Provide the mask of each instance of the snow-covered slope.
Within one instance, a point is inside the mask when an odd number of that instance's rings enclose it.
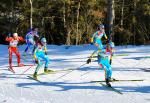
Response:
[[[53,74],[39,76],[39,80],[43,82],[43,83],[38,82],[30,79],[26,76],[33,74],[36,66],[31,67],[28,71],[23,74],[22,73],[27,70],[31,66],[19,67],[13,67],[16,73],[14,74],[8,70],[7,65],[8,67],[8,53],[6,45],[0,45],[0,103],[150,103],[150,53],[150,46],[136,46],[120,47],[116,47],[116,51],[113,60],[112,65],[113,73],[113,77],[117,79],[144,79],[144,81],[140,81],[132,82],[134,81],[115,82],[111,83],[114,88],[121,91],[123,95],[117,93],[104,86],[99,83],[92,83],[89,81],[96,80],[104,80],[104,71],[98,67],[97,62],[93,60],[92,63],[81,66],[86,63],[87,57],[91,55],[95,48],[91,45],[75,46],[70,46],[67,50],[65,45],[61,46],[51,45],[48,46],[48,55],[51,60],[49,65],[49,69],[55,70],[66,69],[77,69],[75,68],[80,67],[79,70],[75,70],[66,75],[59,79],[58,78],[68,72],[60,72]],[[25,60],[22,56],[21,61],[25,64],[34,64],[33,60],[31,56],[27,56]],[[25,48],[25,44],[24,46],[18,46],[21,54]],[[16,58],[17,57],[13,56],[13,62],[16,66]],[[39,73],[44,72],[42,68]]]

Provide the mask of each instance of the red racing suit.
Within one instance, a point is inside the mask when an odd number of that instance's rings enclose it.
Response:
[[[9,51],[9,65],[12,66],[12,53],[16,53],[15,54],[17,57],[18,66],[20,63],[20,54],[17,47],[18,42],[20,41],[24,42],[25,40],[21,37],[18,36],[17,38],[9,37],[5,38],[7,39],[5,40],[9,42],[8,53]]]

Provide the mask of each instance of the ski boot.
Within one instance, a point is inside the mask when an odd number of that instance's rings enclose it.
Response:
[[[12,67],[12,65],[10,65],[8,69],[10,70],[8,71],[10,71],[14,73],[15,73],[15,72]]]
[[[24,66],[24,64],[18,63],[18,67],[20,67]]]
[[[52,70],[48,70],[46,67],[44,70],[44,73],[49,73],[54,71]]]
[[[116,80],[117,79],[113,78],[109,77],[108,81],[109,79],[109,82],[112,82]]]
[[[37,80],[37,73],[36,71],[33,75],[33,78]]]
[[[106,85],[109,87],[111,87],[110,81],[107,77],[106,81]]]

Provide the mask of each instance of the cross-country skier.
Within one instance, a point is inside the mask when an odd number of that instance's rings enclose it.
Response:
[[[114,48],[115,46],[113,42],[112,41],[108,41],[108,43],[106,45],[106,52],[109,53],[110,53],[110,56],[109,58],[110,66],[112,62],[112,58],[114,54],[115,49]]]
[[[37,78],[37,73],[42,65],[41,59],[43,59],[45,62],[44,72],[47,73],[52,71],[53,70],[48,70],[48,65],[50,61],[47,55],[47,49],[46,45],[47,43],[46,38],[42,38],[38,43],[37,41],[37,47],[35,48],[34,55],[35,60],[38,65],[37,66],[33,76],[36,80]]]
[[[94,45],[96,40],[99,44],[100,48],[103,48],[102,41],[101,40],[104,35],[105,39],[107,39],[107,34],[106,36],[104,25],[103,24],[99,24],[97,28],[98,28],[98,31],[97,31],[93,34],[91,39],[91,43],[94,43]]]
[[[33,53],[35,49],[35,44],[36,44],[34,40],[34,36],[35,37],[39,38],[38,32],[38,28],[32,28],[32,30],[26,34],[26,35],[25,39],[27,44],[26,48],[24,52],[24,55],[26,55],[28,51],[28,50],[32,44],[34,46],[32,52]]]
[[[111,84],[109,83],[111,80],[112,75],[112,71],[111,66],[109,60],[110,53],[107,52],[106,49],[102,48],[100,48],[99,44],[96,43],[95,45],[98,47],[98,52],[97,50],[98,56],[98,63],[101,68],[102,65],[102,67],[105,71],[105,77],[106,83],[110,88],[111,86]],[[88,59],[87,61],[88,65],[91,61],[91,59]]]
[[[18,42],[21,42],[19,41],[24,42],[25,41],[20,35],[19,37],[17,33],[13,33],[13,37],[6,37],[6,41],[10,42],[9,43],[8,52],[9,50],[9,70],[10,70],[15,73],[12,67],[12,53],[15,53],[17,57],[18,66],[20,67],[24,65],[22,63],[21,65],[20,58],[20,54],[17,47]]]

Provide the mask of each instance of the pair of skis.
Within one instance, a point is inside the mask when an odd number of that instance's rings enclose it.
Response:
[[[45,72],[47,73],[44,72],[36,75],[38,76],[36,77],[43,75],[54,74],[64,72],[71,71],[75,69],[63,69],[61,70],[53,70],[49,72]],[[33,80],[35,80],[41,83],[44,83],[38,79],[33,77],[33,75],[29,75],[31,76],[26,76],[29,78]]]
[[[103,80],[101,81],[91,81],[91,83],[98,83],[105,87],[106,88],[117,93],[121,95],[123,95],[123,93],[119,90],[111,86],[109,86],[103,83],[106,81]],[[116,79],[118,80],[114,79],[116,80],[112,80],[109,82],[118,82],[129,81],[133,82],[140,81],[145,81],[142,79],[134,79],[124,80],[120,80]],[[69,71],[67,70],[56,70],[58,71],[53,71],[48,73],[44,73],[38,74],[38,76],[43,75],[51,74],[63,71]],[[32,76],[28,76],[28,78],[29,78],[36,81],[42,83],[46,83],[44,82],[43,82],[37,79]]]
[[[107,82],[104,80],[100,81],[91,81],[91,83],[99,83],[103,86],[109,89],[110,90],[122,95],[124,94],[119,90],[111,86],[109,86],[103,83],[103,82]],[[142,79],[137,79],[123,80],[114,79],[109,82],[118,82],[129,81],[133,82],[140,81],[145,81]]]

